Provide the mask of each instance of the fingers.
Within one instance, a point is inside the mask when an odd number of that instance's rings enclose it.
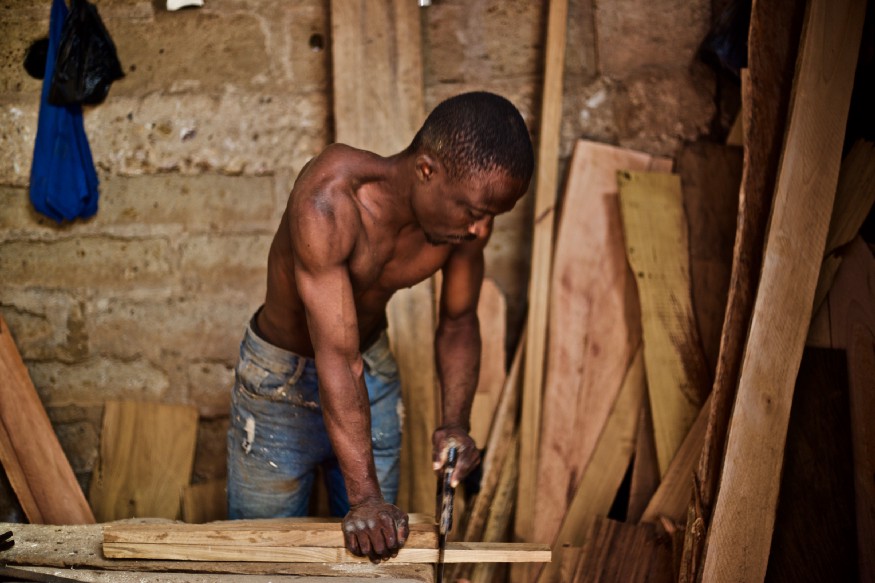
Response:
[[[472,447],[465,450],[460,451],[459,459],[455,469],[451,477],[451,486],[455,487],[473,470],[479,465],[481,458],[481,452],[477,447]]]
[[[406,541],[409,534],[408,520],[407,515],[402,513],[396,508],[389,506],[397,512],[391,512],[384,510],[369,513],[370,517],[348,515],[344,520],[343,526],[346,548],[356,556],[367,556],[372,562],[377,563],[397,556],[399,550]]]

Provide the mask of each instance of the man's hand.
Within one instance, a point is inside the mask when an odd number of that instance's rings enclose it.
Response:
[[[458,455],[456,467],[451,477],[451,486],[455,487],[480,463],[481,453],[465,428],[459,425],[445,425],[437,428],[433,435],[433,469],[439,472],[446,462],[449,448],[454,445],[457,449]]]
[[[372,562],[377,563],[395,556],[406,541],[409,534],[408,515],[395,506],[382,500],[369,500],[352,507],[342,522],[342,528],[347,549],[356,556],[368,556]]]

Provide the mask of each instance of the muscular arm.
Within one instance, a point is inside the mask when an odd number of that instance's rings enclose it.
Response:
[[[434,453],[435,469],[439,469],[443,464],[451,440],[459,449],[459,459],[452,480],[457,483],[479,463],[479,452],[469,435],[471,407],[479,376],[481,343],[477,306],[484,273],[483,239],[458,245],[449,258],[443,269],[443,283],[441,297],[439,322],[435,340],[436,364],[442,392],[442,421],[434,436]]]
[[[354,247],[360,225],[358,212],[353,201],[342,194],[318,193],[298,201],[291,215],[290,234],[295,255],[295,276],[299,293],[304,305],[319,378],[319,389],[325,425],[345,480],[351,509],[344,521],[344,531],[348,548],[355,554],[367,554],[375,561],[396,554],[407,535],[407,516],[383,500],[376,475],[371,445],[370,408],[363,373],[363,361],[360,353],[357,315],[347,261]]]

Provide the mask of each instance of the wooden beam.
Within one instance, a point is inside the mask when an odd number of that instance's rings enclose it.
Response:
[[[671,170],[671,160],[595,142],[581,140],[576,143],[569,167],[562,212],[557,232],[550,298],[547,365],[543,399],[543,413],[533,540],[554,541],[585,469],[589,463],[641,339],[641,326],[635,282],[627,264],[617,190],[617,170]]]
[[[424,109],[420,10],[414,3],[403,0],[386,0],[375,2],[331,0],[334,117],[336,141],[384,155],[396,154],[407,146],[424,120]],[[399,367],[405,411],[398,504],[404,511],[434,513],[434,474],[431,468],[431,438],[436,425],[439,410],[433,347],[435,326],[434,305],[434,282],[430,279],[410,289],[401,290],[393,296],[387,309],[391,345]]]
[[[653,426],[649,403],[645,393],[639,415],[628,503],[626,515],[626,522],[639,523],[649,502],[655,494],[660,483],[660,475],[653,434]]]
[[[95,519],[58,440],[5,320],[0,315],[0,410],[0,459],[27,518],[32,523],[59,524],[82,524],[93,523]]]
[[[655,528],[648,524],[634,525],[598,517],[593,524],[577,568],[572,579],[566,580],[570,583],[665,583],[673,580],[671,544],[665,537],[658,535]]]
[[[708,389],[708,375],[692,305],[689,270],[688,230],[682,204],[680,179],[676,175],[660,173],[644,173],[623,171],[618,174],[620,202],[629,262],[637,277],[644,339],[644,356],[659,466],[663,475],[700,410]]]
[[[777,499],[782,455],[794,385],[812,309],[812,303],[837,183],[842,144],[862,31],[865,0],[812,0],[808,5],[799,56],[788,125],[764,255],[763,267],[741,368],[738,391],[727,441],[726,455],[704,561],[703,578],[709,581],[762,580],[766,571]]]
[[[563,102],[563,82],[568,6],[568,0],[550,0],[546,37],[546,57],[537,159],[531,270],[530,274],[527,319],[527,341],[524,370],[520,427],[520,477],[517,492],[514,532],[516,540],[532,540],[537,485],[539,447],[549,295],[556,199],[558,188],[558,164]],[[515,578],[527,578],[518,573]]]
[[[470,435],[479,447],[485,447],[506,378],[506,343],[507,311],[505,297],[492,278],[484,278],[477,309],[481,332],[482,344],[478,383],[472,405]]]
[[[105,405],[100,447],[100,456],[92,478],[89,499],[99,522],[136,517],[157,517],[175,519],[181,516],[181,498],[183,490],[190,482],[195,452],[198,414],[196,407],[184,405],[170,405],[152,402],[124,401],[107,401]]]

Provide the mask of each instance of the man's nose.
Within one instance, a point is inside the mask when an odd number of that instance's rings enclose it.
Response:
[[[486,235],[491,219],[492,218],[487,216],[469,225],[468,232],[478,238],[482,238]]]

